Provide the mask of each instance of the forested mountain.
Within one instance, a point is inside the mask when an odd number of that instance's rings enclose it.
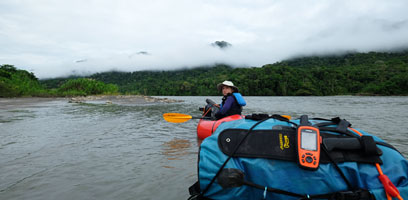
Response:
[[[296,58],[260,67],[244,68],[235,68],[225,65],[170,71],[109,72],[99,73],[89,76],[89,78],[118,85],[120,93],[152,95],[217,95],[221,94],[216,90],[216,85],[225,80],[229,80],[239,87],[242,94],[249,96],[265,96],[320,95],[345,95],[349,94],[366,95],[408,95],[408,51],[393,53],[379,53],[375,52],[365,53],[355,53],[338,56],[308,57]],[[66,79],[53,79],[40,81],[51,88],[60,86]]]

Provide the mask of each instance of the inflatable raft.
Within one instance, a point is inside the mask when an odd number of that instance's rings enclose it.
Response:
[[[199,108],[202,112],[203,110],[202,119],[199,120],[197,127],[197,137],[202,140],[212,135],[216,130],[219,125],[225,122],[233,121],[237,120],[244,119],[244,116],[240,115],[234,115],[228,116],[218,120],[215,119],[215,114],[219,109],[216,105],[215,107],[215,102],[210,99],[206,99],[206,100],[207,105],[203,108]]]
[[[198,122],[197,129],[197,137],[200,139],[204,139],[212,135],[219,125],[225,122],[233,121],[235,120],[244,119],[244,117],[240,115],[234,115],[219,119],[221,120],[202,119]]]
[[[252,115],[243,120],[232,120],[242,117],[230,118],[228,122],[210,122],[202,120],[199,125],[200,137],[210,136],[202,142],[199,153],[198,172],[198,182],[189,188],[192,199],[268,199],[273,200],[326,199],[340,200],[357,199],[361,200],[400,199],[408,199],[408,162],[399,151],[381,139],[358,129],[351,128],[351,124],[345,120],[338,118],[328,119],[309,119],[309,125],[314,127],[320,131],[320,138],[318,144],[321,149],[319,167],[313,170],[303,168],[298,160],[297,137],[300,120],[288,120],[278,116],[261,117]],[[216,128],[215,132],[212,127]]]

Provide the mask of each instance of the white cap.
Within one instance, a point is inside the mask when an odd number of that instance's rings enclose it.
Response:
[[[221,91],[223,86],[227,86],[233,88],[233,90],[235,90],[237,92],[240,90],[235,86],[234,85],[231,81],[225,81],[217,85],[217,89],[220,91]]]

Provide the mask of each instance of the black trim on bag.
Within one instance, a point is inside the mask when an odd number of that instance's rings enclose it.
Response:
[[[250,137],[249,137],[243,142],[234,155],[234,157],[261,158],[274,159],[289,161],[297,161],[296,146],[296,133],[294,129],[288,128],[290,129],[274,130],[253,130]],[[368,138],[363,140],[356,138],[347,136],[328,134],[330,133],[321,133],[324,144],[325,139],[328,139],[328,148],[330,157],[336,162],[354,162],[374,164],[377,163],[382,163],[380,156],[382,152],[380,149],[373,145],[373,141],[371,136],[367,136]],[[221,132],[218,138],[218,145],[221,151],[226,155],[231,156],[233,151],[248,131],[247,129],[226,129]],[[330,163],[330,160],[327,155],[321,153],[321,163]],[[347,145],[347,142],[351,140],[355,140],[353,144]],[[367,148],[366,142],[369,146]]]

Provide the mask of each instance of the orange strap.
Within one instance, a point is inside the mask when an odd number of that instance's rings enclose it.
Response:
[[[375,165],[379,174],[379,176],[378,177],[381,182],[382,183],[386,193],[387,199],[388,200],[392,200],[392,197],[395,197],[399,199],[399,200],[403,200],[403,198],[401,197],[399,192],[395,185],[393,184],[389,178],[389,177],[384,174],[383,173],[380,165],[378,164],[380,163],[376,163]],[[353,130],[356,133],[361,136],[363,136],[363,134],[358,131],[357,130],[350,127],[349,129]]]
[[[207,113],[212,109],[209,109],[202,115],[203,117],[207,115]]]

